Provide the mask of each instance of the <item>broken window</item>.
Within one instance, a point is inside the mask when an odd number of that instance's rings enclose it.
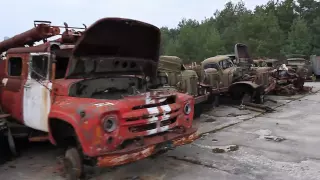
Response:
[[[69,57],[58,57],[57,55],[56,60],[56,68],[55,79],[59,79],[64,78],[68,67]]]
[[[11,57],[10,59],[9,57],[8,64],[8,75],[11,76],[20,76],[22,72],[22,58],[20,57]]]
[[[213,68],[217,70],[218,72],[219,68],[219,65],[215,63],[209,63],[211,64],[206,64],[204,67],[204,69]]]
[[[32,64],[31,74],[31,78],[39,80],[42,80],[47,78],[48,66],[48,56],[42,55],[34,55],[36,56],[32,56],[32,60],[31,64]]]
[[[233,67],[233,63],[232,63],[231,59],[226,59],[228,60],[224,60],[225,65],[225,69],[228,68]]]

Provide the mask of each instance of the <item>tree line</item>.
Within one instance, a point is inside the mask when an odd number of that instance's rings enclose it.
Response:
[[[182,19],[175,28],[162,27],[161,54],[168,55],[178,56],[183,59],[186,63],[194,61],[200,62],[206,58],[221,54],[234,54],[234,45],[237,43],[243,43],[248,45],[251,56],[255,58],[283,58],[288,54],[301,54],[308,55],[315,54],[320,55],[320,3],[315,0],[270,0],[267,4],[256,6],[254,10],[249,10],[242,1],[235,3],[230,2],[226,3],[224,9],[215,11],[212,16],[201,21],[190,19]]]

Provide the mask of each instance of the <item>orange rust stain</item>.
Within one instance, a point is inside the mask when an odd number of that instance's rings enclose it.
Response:
[[[189,137],[184,137],[179,139],[173,140],[173,145],[176,146],[180,146],[186,144],[192,143],[194,141],[199,138],[199,135],[196,133],[194,133],[188,136]]]
[[[103,137],[103,133],[101,132],[101,128],[100,127],[96,127],[95,132],[94,144],[96,145],[101,143]]]
[[[49,140],[49,136],[38,136],[34,137],[30,137],[29,140],[31,142],[41,142],[48,141]]]
[[[155,147],[154,145],[147,148],[141,150],[137,152],[129,154],[115,155],[107,156],[98,158],[98,164],[96,164],[100,167],[109,167],[126,164],[132,162],[145,158],[151,155],[155,152]]]
[[[152,145],[137,152],[131,153],[125,153],[117,155],[109,155],[103,156],[98,158],[98,163],[96,164],[100,167],[109,167],[121,165],[140,160],[144,158],[148,157],[157,152],[156,146]],[[200,136],[196,133],[194,133],[190,135],[189,136],[180,138],[175,140],[173,140],[173,145],[174,147],[182,145],[191,143],[198,138]]]

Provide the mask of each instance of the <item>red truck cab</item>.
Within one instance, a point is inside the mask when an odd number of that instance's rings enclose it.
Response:
[[[105,18],[99,20],[85,30],[75,44],[65,44],[57,41],[49,42],[36,46],[11,48],[6,52],[6,56],[1,63],[1,105],[4,112],[11,115],[11,119],[32,129],[46,133],[53,144],[67,148],[65,156],[65,166],[76,176],[83,174],[83,163],[105,167],[121,165],[144,158],[166,149],[192,142],[197,138],[196,129],[192,127],[194,101],[193,97],[185,94],[150,88],[156,81],[156,71],[159,58],[160,36],[160,30],[155,26],[134,20],[115,18]]]

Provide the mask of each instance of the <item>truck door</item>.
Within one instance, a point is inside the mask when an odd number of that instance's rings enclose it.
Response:
[[[22,103],[23,85],[26,78],[26,74],[25,70],[27,65],[25,60],[29,58],[29,54],[24,54],[20,53],[22,54],[8,54],[5,61],[3,62],[5,67],[4,70],[3,74],[3,78],[1,80],[1,102],[2,110],[9,114],[15,119],[22,123],[23,123],[22,112]]]
[[[52,83],[49,80],[49,76],[51,67],[49,62],[50,58],[48,53],[31,53],[30,55],[27,81],[24,86],[23,105],[23,117],[25,125],[26,125],[34,129],[40,130],[48,133],[48,115],[50,111],[51,106],[51,102],[50,93],[52,87]]]
[[[219,65],[221,68],[221,88],[222,86],[221,90],[224,91],[222,90],[227,90],[230,84],[230,77],[229,79],[230,75],[230,71],[228,69],[226,60],[221,60],[220,62],[219,60]]]
[[[216,63],[215,62],[211,62],[213,63],[206,64],[204,67],[203,73],[207,73],[205,74],[209,75],[207,71],[207,69],[212,68],[210,69],[215,69],[216,71],[216,73],[212,74],[210,72],[210,76],[212,76],[207,78],[211,79],[214,79],[214,81],[210,83],[209,84],[215,88],[217,88],[219,91],[221,87],[222,88],[223,85],[221,81],[222,75],[221,67]]]

